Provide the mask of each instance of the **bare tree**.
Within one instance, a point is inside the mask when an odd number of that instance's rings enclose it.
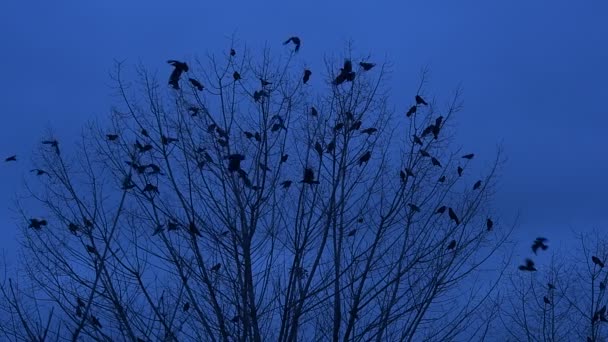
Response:
[[[174,61],[168,87],[164,74],[160,80],[140,66],[133,86],[120,63],[113,76],[121,105],[112,110],[111,125],[92,125],[84,134],[79,149],[70,160],[59,144],[44,144],[36,160],[36,167],[48,173],[29,183],[30,205],[22,201],[24,262],[18,275],[7,276],[3,286],[5,318],[0,327],[9,340],[118,340],[275,341],[317,340],[350,341],[448,341],[482,337],[492,315],[479,315],[498,281],[502,267],[495,252],[503,245],[512,229],[491,215],[490,201],[500,154],[482,177],[474,176],[475,156],[450,149],[452,119],[461,106],[459,92],[444,107],[422,93],[426,72],[417,93],[400,100],[399,115],[391,115],[386,92],[387,66],[354,59],[349,49],[346,61],[326,61],[326,72],[299,67],[294,49],[283,61],[274,61],[266,49],[257,62],[245,51],[232,50],[224,56],[210,56],[206,65]],[[43,204],[48,226],[31,226],[34,214],[25,207]],[[32,288],[16,292],[16,281]]]
[[[501,318],[506,336],[516,341],[590,341],[595,342],[606,341],[608,336],[606,306],[608,299],[606,295],[606,285],[608,281],[608,274],[602,264],[608,256],[608,239],[597,231],[593,233],[577,233],[581,248],[571,255],[562,251],[554,251],[551,256],[551,262],[546,266],[538,266],[538,271],[513,273],[510,277],[511,282],[501,301]]]

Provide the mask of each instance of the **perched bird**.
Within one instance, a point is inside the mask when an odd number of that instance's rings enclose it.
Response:
[[[451,241],[447,247],[447,250],[451,250],[455,249],[456,245],[456,240],[451,240]]]
[[[192,234],[196,235],[200,237],[202,237],[202,235],[199,230],[196,226],[194,222],[192,220],[189,224],[189,232]]]
[[[436,166],[441,167],[441,164],[436,158],[432,157],[431,160],[433,166]]]
[[[172,65],[174,69],[170,75],[168,84],[172,86],[174,89],[178,90],[180,89],[179,84],[179,80],[183,72],[188,72],[189,68],[187,64],[184,62],[182,62],[174,60],[169,60],[168,63]]]
[[[268,93],[266,91],[262,90],[258,91],[254,91],[253,95],[254,101],[255,102],[259,102],[262,97],[268,97]]]
[[[187,110],[191,115],[192,117],[197,116],[201,109],[195,106],[190,106]]]
[[[414,143],[422,146],[423,144],[422,140],[416,135],[413,135],[413,139]]]
[[[319,155],[320,157],[323,153],[323,148],[321,144],[317,141],[314,146],[315,150]]]
[[[29,171],[31,172],[35,172],[37,176],[40,176],[46,174],[48,175],[49,174],[45,171],[41,169],[33,169]]]
[[[463,170],[463,168],[459,166],[458,165],[457,172],[459,176],[462,176]]]
[[[169,220],[167,223],[167,230],[169,231],[173,231],[178,229],[179,228],[179,224],[173,221]]]
[[[75,233],[77,233],[79,229],[78,225],[77,225],[74,223],[69,223],[68,228],[71,233],[75,235],[77,234]]]
[[[435,127],[432,123],[431,125],[428,126],[422,131],[421,136],[423,138],[430,134],[434,131]]]
[[[414,204],[410,203],[409,202],[408,207],[414,212],[419,212],[422,210],[419,207]]]
[[[525,265],[520,265],[518,268],[519,270],[524,271],[528,271],[530,272],[537,271],[537,270],[534,265],[534,262],[530,259],[526,258],[528,259],[525,259]]]
[[[219,271],[221,267],[221,263],[218,263],[214,265],[210,270],[213,272],[217,272]]]
[[[416,104],[418,105],[422,104],[423,105],[428,105],[428,104],[421,96],[417,95],[415,97]]]
[[[236,71],[234,71],[233,75],[233,79],[236,81],[240,80],[241,79],[241,75]]]
[[[167,137],[163,135],[161,137],[161,141],[163,145],[167,145],[174,142],[178,142],[179,140],[177,138]]]
[[[229,172],[233,172],[241,170],[241,168],[240,164],[245,158],[245,156],[241,154],[232,154],[225,158],[229,160],[228,165],[228,170]]]
[[[604,266],[604,262],[600,260],[597,256],[592,256],[592,261],[593,263],[601,268],[605,267]]]
[[[551,283],[547,283],[548,288],[549,290],[553,290],[556,289],[555,285]]]
[[[378,131],[377,130],[376,128],[370,127],[372,128],[368,128],[361,130],[361,133],[364,133],[370,135]]]
[[[406,173],[404,171],[400,171],[400,177],[402,182],[405,182],[406,180]]]
[[[147,173],[151,175],[154,174],[161,174],[162,176],[161,170],[159,166],[155,164],[149,164],[145,166],[151,169],[151,171]]]
[[[286,45],[290,43],[290,42],[294,44],[295,46],[294,52],[298,52],[300,48],[301,42],[300,38],[296,36],[292,36],[283,43],[283,45]]]
[[[332,153],[334,151],[336,144],[335,139],[331,139],[333,140],[329,142],[326,147],[326,151],[329,153]]]
[[[272,82],[270,82],[262,78],[259,78],[262,87],[265,87],[272,84]]]
[[[230,56],[233,57],[237,54],[236,53],[235,49],[231,48],[230,51]]]
[[[344,63],[344,65],[341,69],[340,72],[333,82],[334,85],[340,85],[346,81],[353,82],[356,75],[356,74],[352,69],[352,63],[350,60],[346,59]]]
[[[141,129],[140,134],[141,132],[142,136],[149,138],[150,137],[148,131],[145,129]]]
[[[303,84],[307,84],[312,74],[311,70],[307,69],[304,70],[303,80]]]
[[[135,186],[135,185],[132,181],[130,176],[126,176],[123,181],[121,188],[123,190],[129,190],[134,188]]]
[[[539,238],[536,238],[531,247],[534,254],[536,255],[539,248],[543,250],[547,250],[548,248],[548,246],[544,243],[548,241],[546,238],[542,237],[537,237]]]
[[[301,182],[301,183],[310,184],[318,184],[321,183],[317,180],[315,180],[314,170],[311,168],[305,168],[304,170],[303,179]]]
[[[334,131],[338,131],[342,129],[344,127],[344,123],[340,122],[338,123],[334,126]]]
[[[356,233],[356,229],[354,229],[350,231],[347,235],[349,237],[353,237]]]
[[[87,252],[92,253],[90,254],[95,254],[96,252],[97,251],[95,247],[87,244],[86,247]]]
[[[414,177],[415,177],[414,173],[413,172],[410,168],[406,168],[405,171],[407,175],[407,176]]]
[[[186,302],[183,306],[183,312],[187,312],[188,311],[190,307],[190,303],[188,302]]]
[[[446,206],[442,206],[438,208],[436,212],[436,214],[442,214],[446,211],[447,207]]]
[[[271,170],[267,165],[261,162],[259,164],[260,169],[265,172],[270,172]]]
[[[285,189],[286,189],[290,187],[292,183],[292,181],[291,180],[287,180],[280,183],[280,184],[284,190]]]
[[[608,322],[608,320],[605,315],[606,313],[606,306],[605,304],[602,308],[595,312],[593,317],[592,320],[593,322],[598,321],[604,322]]]
[[[435,140],[437,140],[439,135],[443,118],[442,116],[441,116],[437,118],[434,125],[432,125],[432,133],[434,137]]]
[[[164,229],[162,225],[158,225],[155,229],[152,235],[153,236],[155,236],[161,233]]]
[[[40,230],[43,226],[47,226],[47,221],[43,219],[39,220],[39,219],[34,218],[29,220],[30,222],[28,228],[33,228],[37,230]]]
[[[249,139],[253,138],[254,134],[248,131],[244,131],[243,134],[247,137],[245,138]]]
[[[360,62],[359,64],[363,69],[364,71],[368,71],[372,69],[376,64],[368,62]]]
[[[488,231],[492,230],[494,224],[492,220],[489,217],[486,221],[486,226]]]
[[[110,141],[114,141],[118,139],[119,136],[116,134],[106,134],[106,138]]]
[[[285,154],[281,156],[280,163],[283,163],[287,161],[289,156],[288,154]]]
[[[258,142],[262,141],[261,140],[261,136],[259,132],[255,132],[254,137],[254,139]]]
[[[360,120],[358,120],[354,122],[349,129],[349,131],[358,130],[359,130],[362,124],[362,121]]]
[[[470,160],[474,158],[475,154],[471,153],[472,154],[467,154],[461,157],[464,159],[466,159]]]
[[[476,190],[480,188],[482,183],[481,180],[479,180],[474,184],[473,189],[474,190]]]
[[[439,183],[444,183],[446,179],[446,176],[441,176],[438,180]]]
[[[449,218],[452,220],[458,225],[460,224],[460,221],[458,217],[451,207],[448,209]]]
[[[203,91],[204,87],[199,81],[193,78],[189,78],[189,81],[193,87],[194,87],[199,91]]]
[[[360,166],[365,163],[366,163],[370,160],[371,156],[371,151],[367,151],[366,153],[362,155],[359,159],[359,166]]]
[[[17,157],[16,155],[12,155],[12,156],[6,158],[5,161],[6,162],[17,161]]]
[[[422,149],[419,150],[419,151],[422,156],[425,157],[430,157],[430,155],[426,150]]]
[[[548,305],[551,304],[549,299],[545,296],[543,298],[544,303]]]
[[[159,192],[158,187],[154,185],[147,183],[149,184],[146,184],[143,190],[143,192],[149,192],[156,193],[158,194]]]
[[[318,112],[316,108],[314,106],[312,107],[311,108],[311,115],[315,117],[318,116]]]
[[[417,107],[415,106],[413,106],[407,111],[406,116],[409,117],[414,114],[416,113],[417,109]]]

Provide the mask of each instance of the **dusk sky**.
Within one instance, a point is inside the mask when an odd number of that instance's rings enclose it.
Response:
[[[324,57],[340,57],[347,41],[352,40],[357,54],[371,54],[378,63],[385,59],[392,63],[390,79],[391,102],[399,116],[411,105],[423,66],[430,68],[430,78],[424,93],[444,104],[461,84],[465,108],[456,118],[457,146],[477,154],[479,166],[490,166],[500,143],[507,159],[500,175],[494,207],[505,225],[513,222],[519,210],[521,214],[515,237],[527,243],[538,235],[547,236],[555,247],[572,238],[570,230],[608,227],[608,138],[608,110],[605,102],[608,97],[608,2],[599,0],[579,1],[435,1],[201,1],[27,1],[3,0],[0,4],[0,72],[3,81],[0,85],[0,152],[2,159],[17,153],[20,162],[0,165],[0,224],[3,233],[0,246],[10,258],[15,254],[18,215],[10,210],[16,193],[24,193],[22,182],[32,167],[30,155],[50,127],[65,147],[77,143],[83,125],[90,120],[107,116],[112,105],[117,103],[109,76],[114,60],[124,61],[129,69],[140,63],[163,78],[172,71],[166,59],[187,60],[229,50],[233,34],[238,44],[259,52],[266,44],[278,55],[286,38],[296,34],[303,39],[297,65],[321,66]]]

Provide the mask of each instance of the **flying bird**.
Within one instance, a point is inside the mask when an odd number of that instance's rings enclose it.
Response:
[[[480,188],[482,183],[481,180],[479,180],[474,184],[473,189],[474,190],[476,190]]]
[[[37,230],[40,230],[43,226],[47,226],[47,221],[43,219],[39,220],[39,219],[34,218],[29,220],[30,222],[28,228],[33,228]]]
[[[283,45],[286,45],[290,43],[293,43],[295,46],[294,52],[298,52],[300,48],[301,42],[300,38],[296,36],[292,36],[283,43]]]
[[[461,157],[464,159],[466,159],[470,160],[474,158],[475,154],[471,153],[469,154],[467,154]]]
[[[415,106],[413,106],[407,111],[406,116],[409,117],[414,114],[416,113],[417,109],[417,107]]]
[[[189,78],[189,81],[192,85],[194,87],[199,91],[203,91],[204,87],[199,81],[193,78]]]
[[[366,163],[370,160],[371,156],[371,151],[367,151],[366,153],[359,158],[359,166],[360,166],[365,163]]]
[[[174,89],[178,90],[180,89],[179,84],[179,80],[183,72],[188,72],[189,68],[187,64],[185,62],[181,62],[176,60],[169,60],[168,63],[172,65],[174,69],[170,75],[168,84],[172,86]]]
[[[494,224],[492,220],[489,217],[486,221],[486,226],[488,231],[492,230]]]
[[[536,255],[539,248],[543,250],[547,250],[549,248],[548,247],[545,243],[549,241],[545,238],[543,237],[539,237],[537,238],[536,238],[531,247],[534,254]]]
[[[605,267],[604,266],[604,262],[600,260],[597,256],[592,256],[592,261],[593,263],[601,268]]]
[[[525,259],[525,265],[520,265],[518,268],[519,270],[524,271],[528,271],[530,272],[537,271],[537,270],[534,265],[534,262],[530,259],[526,258],[528,259]]]
[[[372,69],[376,64],[368,62],[360,62],[359,64],[363,69],[364,71],[368,71]]]
[[[460,221],[458,217],[451,207],[448,209],[449,218],[452,220],[458,225],[460,224]]]
[[[6,162],[17,161],[17,157],[16,155],[12,155],[12,156],[6,158],[5,161]]]
[[[451,241],[447,247],[447,250],[454,250],[456,246],[456,240],[451,240]]]
[[[317,180],[315,180],[314,170],[311,168],[305,168],[304,170],[303,179],[301,182],[301,183],[310,184],[318,184],[321,183]]]
[[[418,105],[422,104],[423,105],[428,105],[428,104],[421,96],[417,95],[415,97],[416,104]]]
[[[305,69],[304,71],[303,80],[303,84],[307,84],[307,83],[309,80],[312,73],[309,69]]]

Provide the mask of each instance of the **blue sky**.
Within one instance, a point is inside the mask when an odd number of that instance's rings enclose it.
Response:
[[[508,160],[503,169],[494,205],[505,223],[513,220],[518,211],[522,214],[516,236],[530,242],[537,235],[546,235],[555,245],[567,243],[571,236],[570,229],[602,228],[608,226],[608,161],[607,146],[608,110],[604,101],[608,92],[608,24],[608,3],[604,1],[428,1],[207,1],[27,1],[3,0],[0,4],[0,72],[3,81],[0,85],[0,152],[2,159],[15,153],[21,157],[20,164],[0,165],[0,226],[3,232],[0,246],[10,256],[15,254],[15,214],[8,209],[31,165],[29,156],[48,128],[52,128],[65,145],[76,143],[83,124],[88,120],[105,116],[114,102],[109,76],[114,60],[125,60],[129,67],[140,63],[162,75],[171,73],[166,59],[187,59],[228,50],[233,33],[239,43],[260,50],[266,43],[278,53],[285,38],[297,34],[303,39],[300,60],[318,64],[324,56],[340,56],[348,40],[352,39],[359,53],[372,53],[379,62],[386,56],[392,64],[391,83],[392,104],[401,112],[406,109],[417,86],[420,69],[428,65],[432,73],[426,91],[444,103],[459,85],[463,86],[465,108],[457,120],[457,145],[477,153],[479,162],[489,164],[493,159],[497,144],[502,143]]]

